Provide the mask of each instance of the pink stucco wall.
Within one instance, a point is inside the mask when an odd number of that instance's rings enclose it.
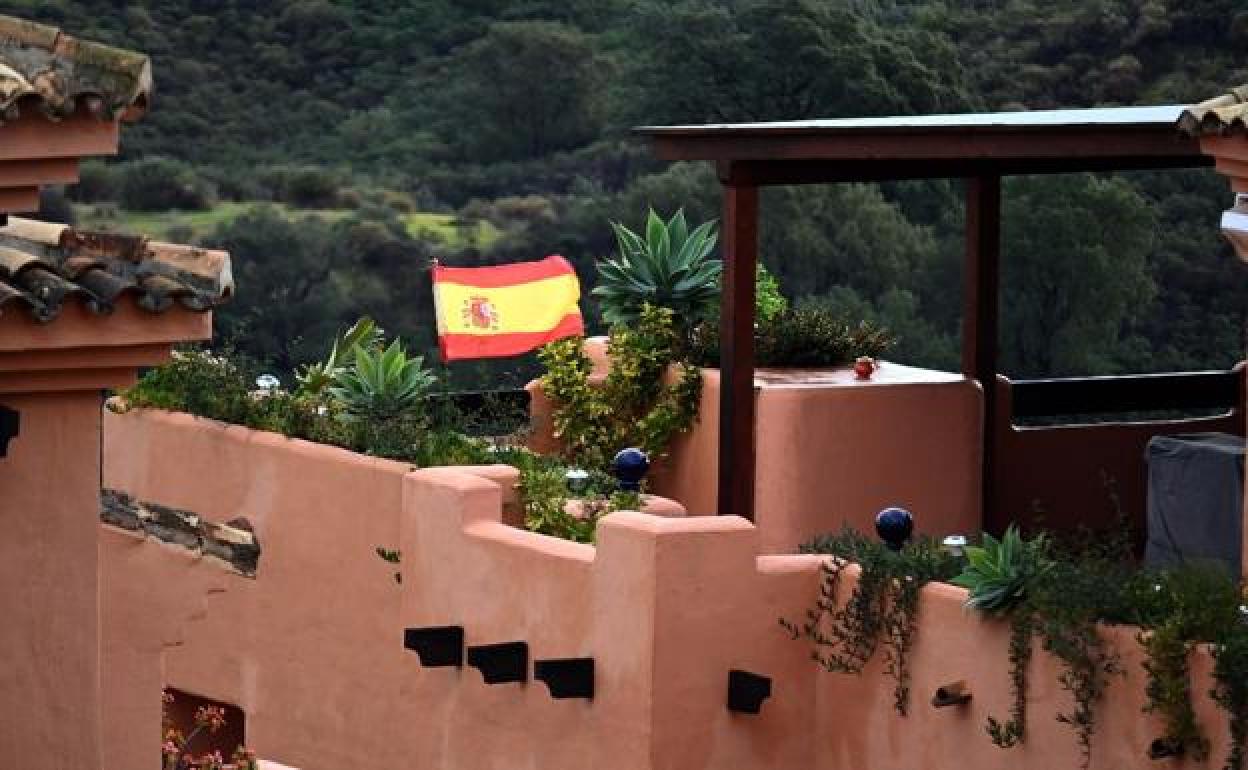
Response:
[[[0,466],[0,634],[0,768],[30,770],[90,770],[99,766],[101,739],[100,591],[97,578],[101,416],[101,389],[131,384],[137,368],[167,361],[171,341],[203,338],[211,332],[211,316],[174,309],[157,318],[126,300],[108,317],[98,317],[77,303],[69,303],[54,323],[39,323],[21,308],[9,306],[0,317],[0,404],[20,412],[20,435],[12,440]]]
[[[408,768],[815,768],[827,770],[951,767],[974,769],[1075,767],[1075,736],[1052,716],[1069,705],[1053,663],[1041,651],[1032,664],[1028,744],[1007,753],[992,746],[982,730],[985,717],[1008,712],[1007,627],[964,611],[960,589],[933,585],[924,590],[912,663],[912,714],[902,719],[892,711],[892,683],[876,660],[861,677],[823,673],[777,623],[779,616],[799,619],[818,591],[819,557],[764,554],[759,529],[736,517],[662,518],[624,511],[601,521],[597,546],[573,544],[508,527],[501,517],[512,479],[499,469],[418,469],[180,415],[142,411],[106,416],[105,483],[146,499],[224,519],[244,514],[255,524],[263,550],[256,579],[241,577],[180,550],[101,527],[101,565],[106,767],[129,770],[156,765],[151,751],[161,683],[238,704],[248,713],[248,738],[263,756],[299,767]],[[532,658],[594,657],[597,683],[594,700],[553,700],[540,682],[487,686],[474,668],[423,669],[401,641],[405,626],[463,625],[468,645],[527,640]],[[1143,680],[1132,629],[1107,629],[1128,670],[1099,709],[1093,768],[1140,766],[1160,724],[1142,711]],[[773,694],[756,717],[726,709],[727,673],[734,667],[773,677]],[[1199,650],[1193,659],[1197,708],[1219,759],[1226,744],[1225,720],[1208,700],[1210,658]],[[966,707],[935,709],[926,704],[937,685],[967,680],[974,697]],[[377,544],[402,549],[402,584],[372,552]]]
[[[917,531],[937,537],[954,533],[973,534],[981,530],[981,493],[983,398],[978,384],[959,375],[883,362],[870,381],[858,381],[849,368],[817,370],[759,369],[755,376],[756,443],[755,520],[765,553],[792,552],[815,535],[838,531],[845,525],[872,532],[875,513],[889,506],[905,506],[915,514]],[[720,371],[706,368],[698,421],[692,430],[675,438],[666,457],[657,460],[650,478],[652,491],[680,502],[692,514],[713,514],[717,507]],[[531,384],[534,447],[547,452],[558,447],[550,432],[551,405],[536,382]],[[599,377],[608,367],[601,342],[589,339],[585,348],[594,358]]]
[[[51,770],[94,766],[99,750],[99,690],[97,564],[95,514],[98,510],[99,394],[94,392],[0,394],[0,403],[21,413],[21,435],[11,441],[7,456],[0,460],[0,571],[0,731],[0,767]]]

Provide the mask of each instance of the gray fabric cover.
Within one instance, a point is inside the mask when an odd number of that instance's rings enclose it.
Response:
[[[1163,566],[1194,560],[1215,560],[1223,563],[1240,575],[1243,513],[1245,438],[1217,432],[1153,437],[1147,446],[1148,480],[1146,565]]]

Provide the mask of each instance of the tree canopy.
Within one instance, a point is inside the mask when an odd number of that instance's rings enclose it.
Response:
[[[153,56],[156,91],[152,112],[127,130],[117,163],[85,165],[81,187],[68,191],[79,214],[150,226],[163,208],[182,210],[173,234],[229,247],[235,256],[238,300],[219,314],[225,337],[256,356],[286,367],[311,355],[300,339],[325,339],[329,329],[367,312],[417,345],[433,344],[426,266],[431,255],[455,264],[485,264],[562,253],[574,263],[588,294],[596,260],[613,250],[609,220],[637,227],[649,206],[669,215],[679,207],[699,221],[719,216],[719,188],[712,169],[698,164],[664,165],[628,133],[637,124],[1196,102],[1248,81],[1248,13],[1237,0],[648,0],[268,0],[6,0],[0,11],[53,23],[78,35],[146,52]],[[1224,181],[1209,171],[1014,179],[1006,187],[1003,365],[1013,375],[1058,375],[1228,366],[1242,356],[1248,279],[1216,232],[1217,216],[1231,198]],[[957,367],[963,215],[959,180],[772,190],[764,197],[763,259],[793,300],[824,301],[895,327],[899,357],[924,365]],[[496,382],[527,377],[526,361],[463,369]]]

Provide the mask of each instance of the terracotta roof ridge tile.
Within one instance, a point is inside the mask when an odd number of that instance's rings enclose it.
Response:
[[[21,104],[31,103],[49,117],[57,119],[71,115],[81,109],[102,118],[134,120],[148,108],[152,86],[151,62],[147,55],[73,37],[55,27],[0,14],[0,120],[12,120],[19,116]]]

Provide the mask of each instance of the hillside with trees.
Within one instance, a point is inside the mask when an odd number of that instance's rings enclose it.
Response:
[[[434,255],[451,264],[487,264],[561,253],[574,262],[589,294],[596,260],[612,252],[611,220],[637,226],[650,205],[666,213],[683,206],[694,221],[718,216],[719,190],[709,167],[660,163],[628,130],[650,124],[1196,102],[1248,81],[1248,12],[1238,0],[677,0],[350,0],[0,0],[0,10],[152,55],[157,87],[150,115],[127,130],[120,158],[84,166],[81,184],[45,200],[48,214],[230,248],[240,294],[218,317],[224,340],[283,371],[318,354],[307,347],[363,313],[418,344],[434,343],[427,263]],[[1216,174],[1196,171],[1013,179],[1006,186],[1003,368],[1012,375],[1074,375],[1230,366],[1242,356],[1248,300],[1248,274],[1222,242],[1215,225],[1231,194]],[[893,358],[931,366],[957,366],[963,212],[959,181],[771,189],[764,197],[763,258],[790,299],[824,303],[891,327],[901,340]],[[515,384],[529,371],[523,361],[455,368],[462,384]]]

